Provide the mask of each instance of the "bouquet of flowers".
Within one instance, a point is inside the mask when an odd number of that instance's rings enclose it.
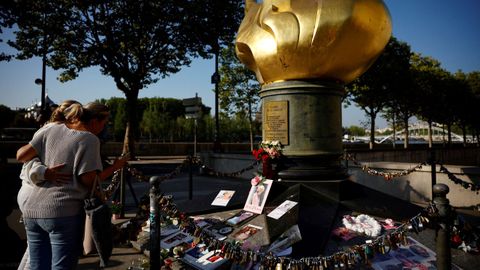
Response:
[[[111,208],[112,215],[113,214],[120,214],[122,209],[122,204],[118,201],[112,201]]]
[[[277,141],[262,141],[259,146],[260,146],[258,150],[253,150],[253,154],[256,159],[259,160],[264,161],[267,159],[274,159],[279,158],[282,154],[283,146],[280,142],[276,140]]]
[[[266,178],[265,177],[260,175],[256,175],[255,177],[251,179],[251,185],[254,186],[263,185],[263,184],[266,180]]]

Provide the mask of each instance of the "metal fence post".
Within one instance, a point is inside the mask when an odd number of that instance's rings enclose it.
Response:
[[[189,185],[188,194],[189,200],[192,200],[193,196],[193,167],[192,169],[193,163],[193,157],[191,155],[188,157],[189,169]]]
[[[344,149],[344,155],[345,163],[345,167],[348,173],[349,165],[348,154],[347,149]]]
[[[158,200],[158,194],[160,194],[159,184],[160,182],[158,176],[152,176],[149,181],[151,186],[149,194],[150,202],[150,269],[160,269],[160,218],[160,214]]]
[[[442,270],[450,270],[451,266],[450,233],[452,225],[451,214],[451,206],[449,205],[449,201],[446,196],[448,194],[449,190],[448,186],[444,184],[437,184],[433,187],[434,197],[433,201],[438,211],[439,216],[438,225],[436,231],[436,245],[437,265],[437,269]]]
[[[431,171],[431,182],[432,190],[431,192],[432,196],[432,200],[433,200],[435,196],[434,195],[434,191],[433,189],[436,184],[436,163],[435,150],[431,149],[430,157]]]
[[[126,200],[125,193],[125,168],[122,168],[120,171],[120,203],[122,207],[121,208],[120,214],[120,218],[124,218],[125,216],[125,209],[126,205],[125,204]]]

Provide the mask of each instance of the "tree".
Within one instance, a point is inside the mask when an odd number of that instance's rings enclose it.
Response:
[[[75,79],[83,69],[98,65],[102,74],[112,77],[118,89],[124,93],[127,101],[127,120],[123,152],[129,151],[134,158],[134,140],[138,125],[136,112],[139,90],[165,77],[180,70],[182,66],[190,64],[191,58],[200,55],[205,55],[209,52],[203,34],[222,25],[224,29],[218,39],[228,36],[231,41],[233,34],[228,20],[205,20],[205,16],[229,18],[237,18],[238,14],[230,14],[236,9],[214,10],[207,14],[200,1],[186,0],[147,1],[129,0],[99,1],[47,0],[19,0],[15,10],[18,29],[16,41],[10,44],[16,48],[27,58],[38,55],[39,42],[41,33],[51,35],[47,43],[50,47],[47,64],[55,69],[63,70],[60,77],[61,82]],[[221,1],[220,7],[226,7],[226,3],[238,5],[237,1]],[[42,5],[49,7],[42,10],[35,6]],[[38,23],[45,20],[45,24]]]
[[[150,104],[149,103],[148,109],[144,111],[143,115],[142,120],[140,123],[140,126],[142,133],[145,133],[149,135],[149,142],[152,142],[152,136],[154,136],[158,138],[160,135],[160,130],[161,128],[159,124],[164,124],[163,117],[160,116],[160,112],[157,107],[157,106]]]
[[[387,90],[390,94],[390,99],[387,103],[387,106],[393,111],[393,120],[397,117],[403,121],[404,131],[404,149],[408,148],[409,136],[409,119],[417,112],[418,108],[415,88],[413,86],[413,82],[410,70],[410,60],[412,53],[408,44],[392,38],[391,43],[387,51],[390,55],[391,61],[394,61],[392,66],[390,67],[392,71],[393,76],[389,78],[391,80]],[[395,133],[395,125],[393,128]]]
[[[419,103],[417,114],[417,117],[424,120],[428,123],[428,127],[429,147],[432,148],[432,126],[434,121],[440,122],[440,113],[443,109],[443,96],[442,92],[443,86],[443,80],[447,77],[447,72],[441,68],[441,65],[439,61],[430,57],[425,57],[418,53],[414,53],[411,58],[411,67],[410,67],[413,80],[414,89],[417,91],[417,99]]]
[[[473,117],[476,109],[475,107],[476,103],[475,100],[475,96],[470,85],[467,80],[467,75],[460,70],[458,70],[454,75],[455,92],[456,92],[454,103],[456,119],[456,124],[459,126],[463,136],[463,145],[466,146],[467,142],[467,127],[471,121],[475,121]]]
[[[233,42],[229,44],[229,46],[224,48],[221,53],[220,60],[221,65],[220,68],[221,79],[219,85],[220,95],[219,93],[221,107],[224,111],[227,117],[235,115],[236,117],[247,116],[249,125],[248,125],[251,148],[253,151],[253,113],[257,110],[259,98],[258,93],[260,89],[260,86],[253,72],[246,68],[236,57],[234,44]]]
[[[473,95],[471,102],[475,104],[479,104],[480,102],[480,71],[473,71],[475,72],[471,72],[466,75],[466,79],[469,86]],[[475,108],[472,113],[471,116],[472,121],[470,121],[470,123],[474,139],[476,135],[477,146],[480,142],[480,121],[477,120],[480,119],[480,110],[478,110],[475,105]]]
[[[408,55],[403,51],[403,45],[399,46],[399,42],[393,37],[392,37],[382,53],[370,68],[361,76],[345,87],[349,93],[349,99],[357,104],[370,118],[370,149],[372,149],[375,141],[375,120],[379,112],[381,112],[387,104],[390,99],[390,91],[396,88],[396,76],[401,71],[397,70],[403,68],[402,65],[397,66],[397,63],[403,63]]]
[[[126,101],[125,103],[124,99],[122,103],[121,101],[121,106],[118,106],[113,118],[114,119],[113,128],[113,132],[115,140],[118,141],[121,137],[125,135],[126,120],[125,105]]]
[[[361,127],[354,125],[352,125],[346,129],[346,131],[349,135],[354,136],[365,136],[365,129]]]
[[[14,23],[14,18],[13,14],[12,14],[15,3],[13,0],[4,0],[0,6],[0,44],[4,42],[2,38],[4,29],[8,29],[12,27]],[[7,54],[4,52],[0,52],[0,61],[7,61],[11,60],[12,56]]]
[[[243,16],[243,6],[242,1],[234,0],[206,0],[202,1],[192,1],[196,7],[192,8],[198,12],[188,14],[191,16],[184,19],[188,20],[202,22],[197,24],[191,24],[192,30],[192,37],[196,40],[202,41],[197,43],[199,46],[198,50],[201,56],[209,58],[213,55],[215,56],[215,71],[212,77],[212,81],[215,85],[215,118],[214,151],[220,151],[220,141],[219,100],[220,91],[219,88],[220,77],[219,70],[219,56],[221,48],[229,45],[233,39],[233,34],[237,31]]]

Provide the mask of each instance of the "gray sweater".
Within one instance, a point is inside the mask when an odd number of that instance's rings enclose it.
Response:
[[[72,174],[72,179],[71,183],[57,186],[48,181],[32,186],[23,185],[19,192],[18,197],[19,206],[24,218],[51,218],[73,216],[79,214],[83,209],[83,201],[86,197],[89,189],[80,182],[80,175],[92,171],[102,171],[102,165],[100,155],[100,143],[97,137],[89,132],[70,129],[62,124],[57,124],[45,129],[39,130],[34,136],[30,143],[36,151],[42,163],[49,167],[63,163],[67,164],[61,171],[67,173]],[[23,190],[32,188],[34,190]]]

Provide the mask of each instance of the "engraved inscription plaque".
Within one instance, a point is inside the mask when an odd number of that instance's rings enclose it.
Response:
[[[270,101],[264,103],[264,136],[265,136],[264,140],[276,140],[280,141],[284,145],[289,145],[288,128],[288,101]]]

